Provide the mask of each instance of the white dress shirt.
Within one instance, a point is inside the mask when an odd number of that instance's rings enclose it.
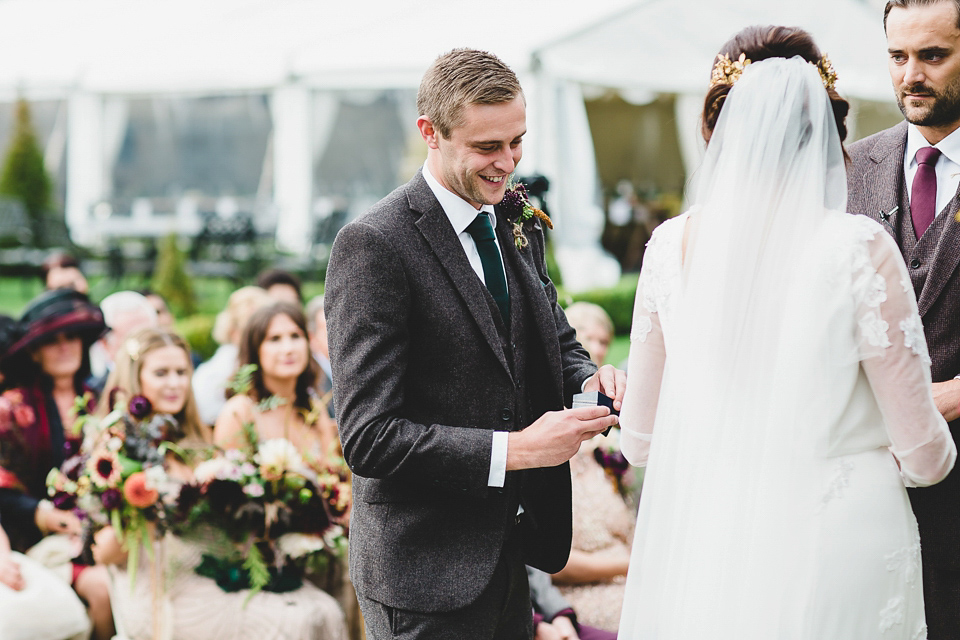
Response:
[[[906,150],[904,156],[904,168],[905,182],[908,200],[912,198],[912,184],[918,168],[916,157],[917,151],[922,148],[933,146],[942,152],[935,166],[937,181],[936,215],[940,215],[947,205],[955,196],[960,185],[960,129],[954,131],[935,145],[930,145],[914,124],[909,124],[908,129]]]
[[[431,173],[426,162],[422,171],[425,180],[443,209],[459,239],[471,266],[480,279],[485,284],[482,263],[473,238],[466,230],[480,212],[486,213],[490,220],[491,225],[495,230],[496,222],[493,205],[483,205],[479,211],[459,196],[443,187]],[[503,487],[505,482],[508,440],[508,432],[494,430],[493,435],[490,470],[488,477],[488,487]],[[503,264],[502,251],[495,236],[495,242]],[[504,279],[506,283],[506,275],[504,271]]]

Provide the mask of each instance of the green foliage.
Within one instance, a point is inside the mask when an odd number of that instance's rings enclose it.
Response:
[[[170,305],[175,316],[189,315],[195,312],[196,304],[192,279],[186,269],[187,256],[179,247],[176,233],[171,233],[161,241],[157,261],[157,265],[151,285],[152,289],[161,295]]]
[[[250,581],[250,592],[244,603],[245,606],[251,597],[260,591],[270,583],[271,576],[267,565],[262,554],[256,544],[251,545],[247,556],[242,567],[249,571]]]
[[[7,151],[0,177],[0,194],[9,195],[21,201],[29,218],[33,233],[34,244],[42,247],[44,235],[44,216],[50,204],[52,184],[44,165],[44,159],[32,125],[29,106],[25,100],[21,99],[17,101],[13,136]]]
[[[634,298],[635,298],[638,274],[629,274],[622,277],[619,283],[614,287],[607,289],[599,289],[560,297],[564,307],[577,301],[584,301],[596,304],[604,309],[610,316],[614,324],[615,335],[624,335],[629,334],[632,321]]]
[[[204,361],[210,358],[214,353],[218,346],[212,335],[212,331],[215,321],[215,316],[209,315],[197,314],[176,322],[176,330],[187,342],[195,353]]]

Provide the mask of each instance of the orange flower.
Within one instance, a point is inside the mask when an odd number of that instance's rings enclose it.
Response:
[[[130,475],[124,484],[123,489],[124,496],[129,504],[138,508],[146,508],[156,503],[159,495],[157,490],[147,488],[147,481],[146,474],[141,471]]]

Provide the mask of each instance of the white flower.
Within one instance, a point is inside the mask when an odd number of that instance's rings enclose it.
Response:
[[[244,462],[240,467],[240,472],[245,476],[255,476],[257,468],[252,464],[248,462]]]
[[[303,465],[302,457],[292,443],[282,437],[262,442],[254,459],[259,463],[262,476],[268,480],[278,480],[286,471],[300,469]]]
[[[194,475],[198,483],[205,484],[216,479],[226,479],[235,465],[224,457],[215,457],[200,463],[194,471]]]
[[[321,536],[317,535],[294,533],[290,533],[280,536],[277,540],[277,547],[284,555],[296,559],[324,549],[326,544]]]
[[[262,485],[255,483],[251,483],[243,486],[243,492],[248,496],[254,498],[262,497],[264,494],[264,489]]]
[[[232,462],[239,463],[244,461],[246,457],[244,453],[238,449],[230,449],[225,452],[225,457]]]
[[[151,489],[158,490],[167,484],[167,475],[163,467],[158,465],[145,468],[145,477],[146,481],[145,485],[147,489]]]
[[[119,452],[123,445],[123,441],[119,438],[114,436],[114,437],[109,438],[105,445],[107,449],[111,451],[115,452]]]
[[[324,541],[327,546],[332,549],[336,549],[336,539],[344,535],[344,529],[339,525],[333,525],[326,530],[324,534]]]

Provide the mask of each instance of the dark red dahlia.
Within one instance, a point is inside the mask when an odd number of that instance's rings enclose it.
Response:
[[[128,405],[128,411],[133,418],[140,420],[148,416],[152,410],[152,406],[148,399],[141,395],[135,395],[130,401]]]
[[[116,509],[122,505],[123,499],[121,491],[117,489],[106,489],[101,495],[101,501],[104,507],[109,510]]]

